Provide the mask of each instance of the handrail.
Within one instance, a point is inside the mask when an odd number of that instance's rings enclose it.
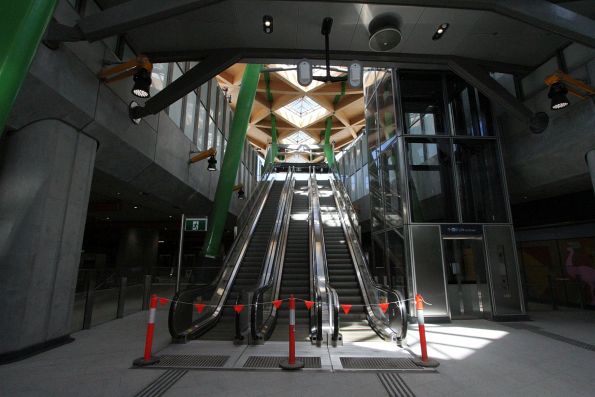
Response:
[[[314,321],[315,323],[316,340],[319,345],[323,337],[323,330],[330,330],[334,340],[339,339],[338,328],[338,311],[335,310],[335,304],[338,305],[338,299],[334,299],[337,295],[335,290],[330,286],[328,272],[321,213],[316,175],[310,168],[309,186],[310,206],[309,224],[310,226],[310,243],[311,286],[316,298],[317,308],[316,312],[311,312],[311,326]],[[312,319],[312,313],[317,317]],[[329,316],[325,316],[325,308],[328,315]]]
[[[272,236],[278,236],[269,246],[266,258],[265,270],[262,274],[258,286],[252,293],[252,301],[250,317],[250,331],[253,341],[259,343],[269,337],[273,330],[277,317],[277,310],[272,304],[268,303],[266,306],[271,309],[267,318],[263,321],[265,306],[263,302],[269,302],[278,298],[281,280],[287,240],[293,195],[293,189],[294,183],[293,170],[290,167],[280,200],[277,216],[273,230]],[[264,299],[265,293],[269,291],[273,292],[268,300]]]
[[[185,340],[203,333],[216,324],[228,293],[237,273],[253,232],[257,224],[273,184],[274,178],[270,171],[265,174],[264,179],[259,183],[263,186],[257,188],[258,194],[255,193],[256,199],[250,207],[245,224],[240,227],[240,232],[234,241],[227,256],[223,259],[223,264],[217,276],[211,284],[205,287],[193,288],[176,293],[170,306],[168,326],[170,333],[175,340]],[[195,318],[196,313],[188,303],[196,303],[196,299],[201,299],[206,296],[210,304],[208,308],[204,310],[202,314]]]
[[[361,245],[356,227],[357,223],[352,221],[355,212],[345,188],[341,189],[342,184],[333,172],[333,177],[329,179],[346,239],[355,267],[356,272],[366,307],[366,312],[369,324],[383,339],[395,340],[399,343],[406,337],[407,329],[407,314],[404,296],[400,291],[383,286],[375,282],[370,273]],[[379,308],[378,303],[390,303],[389,310],[385,313]]]

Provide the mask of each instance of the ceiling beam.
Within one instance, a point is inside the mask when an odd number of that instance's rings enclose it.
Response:
[[[421,67],[429,65],[446,68],[449,60],[454,57],[449,55],[429,54],[384,53],[361,51],[347,51],[330,49],[330,56],[334,64],[342,64],[347,65],[355,59],[359,60],[364,66],[379,66],[383,64],[392,67],[397,67],[405,65],[411,67]],[[324,60],[326,55],[324,50],[313,49],[271,48],[239,48],[235,50],[240,52],[244,55],[240,62],[251,63],[296,63],[301,59]],[[149,52],[145,53],[154,63],[167,62],[198,61],[207,57],[211,54],[213,50],[200,50],[202,51]],[[458,57],[477,64],[489,71],[524,75],[529,73],[534,69],[528,66],[470,58]]]
[[[130,109],[130,117],[133,119],[139,119],[150,114],[156,114],[214,77],[234,64],[237,63],[241,56],[240,52],[227,50],[213,51],[212,55],[202,61],[188,71],[170,84],[157,94],[146,101],[144,106],[135,107]]]
[[[76,41],[95,41],[112,36],[122,34],[139,27],[202,8],[219,3],[226,0],[130,0],[109,8],[101,12],[84,17],[73,27],[58,24],[54,31],[50,30],[46,36],[46,40],[53,42]]]
[[[523,121],[528,122],[532,119],[533,115],[532,111],[510,93],[501,85],[488,75],[486,71],[477,65],[461,60],[454,59],[449,62],[449,66],[452,71],[468,83],[476,88],[494,102],[499,104],[513,115]]]

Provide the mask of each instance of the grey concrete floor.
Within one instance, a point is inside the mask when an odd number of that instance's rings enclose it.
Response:
[[[595,396],[595,352],[582,348],[518,327],[514,324],[498,323],[483,320],[466,320],[444,325],[427,325],[427,335],[430,356],[439,360],[441,364],[436,373],[400,373],[401,377],[417,396]],[[19,362],[0,366],[0,396],[133,396],[167,371],[162,369],[130,369],[132,360],[142,354],[147,313],[141,312],[74,334],[74,342]],[[275,371],[248,371],[228,370],[212,371],[190,370],[163,394],[169,396],[384,396],[388,395],[374,372],[324,372],[306,371],[294,373]],[[595,313],[565,309],[557,311],[540,311],[533,314],[535,321],[523,323],[592,345],[595,332]],[[155,347],[155,352],[172,350],[167,331],[167,310],[161,307],[158,312]],[[416,326],[411,326],[408,340],[409,349],[416,354],[420,353]],[[352,343],[375,343],[369,341]]]

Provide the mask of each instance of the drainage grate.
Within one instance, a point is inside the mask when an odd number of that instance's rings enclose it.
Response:
[[[340,357],[340,359],[343,369],[399,369],[404,370],[413,369],[417,370],[421,369],[409,358],[389,358],[359,357]]]
[[[595,345],[590,344],[574,339],[566,337],[540,329],[540,328],[535,326],[521,323],[510,323],[505,325],[512,328],[526,330],[542,336],[543,336],[568,344],[587,350],[591,351],[595,351]]]
[[[166,392],[180,379],[189,371],[186,370],[168,370],[152,382],[146,387],[133,397],[158,397],[162,396]]]
[[[160,361],[153,367],[182,368],[219,368],[223,367],[229,358],[229,356],[213,355],[164,355],[159,357]]]
[[[250,356],[243,366],[245,368],[279,368],[280,361],[281,362],[288,359],[286,356]],[[296,360],[299,360],[305,363],[305,368],[321,368],[321,361],[320,357],[296,357]]]
[[[388,393],[389,397],[414,397],[416,396],[399,374],[394,372],[390,372],[388,373],[378,373],[377,375],[381,382],[384,387]]]

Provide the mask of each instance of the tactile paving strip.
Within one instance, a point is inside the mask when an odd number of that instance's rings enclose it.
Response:
[[[230,356],[216,355],[164,355],[159,357],[160,361],[152,367],[180,368],[220,368],[224,366]]]
[[[389,370],[394,369],[399,370],[404,370],[413,369],[417,370],[421,369],[409,358],[394,358],[372,357],[340,357],[341,364],[344,369],[384,369]]]
[[[512,328],[526,330],[542,336],[575,346],[583,349],[591,351],[595,351],[595,345],[590,344],[583,342],[570,338],[543,330],[536,326],[531,325],[522,323],[511,323],[507,324],[504,324]]]
[[[287,356],[250,356],[243,366],[245,368],[278,368],[281,361],[287,360]],[[321,361],[320,357],[296,357],[296,360],[302,361],[305,365],[304,368],[321,368]]]
[[[400,375],[394,372],[388,373],[378,373],[377,375],[385,389],[390,397],[415,397],[415,395]]]

